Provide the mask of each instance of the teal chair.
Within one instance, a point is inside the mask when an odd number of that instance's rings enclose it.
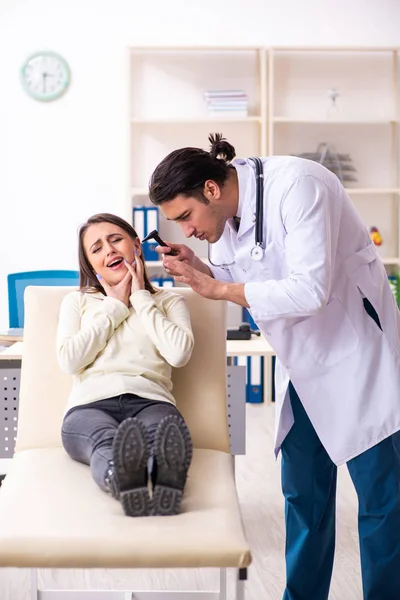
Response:
[[[24,272],[9,274],[7,278],[8,288],[9,324],[9,328],[24,328],[24,292],[26,287],[31,285],[38,286],[79,286],[79,272],[70,270],[48,270],[46,271],[38,271]]]

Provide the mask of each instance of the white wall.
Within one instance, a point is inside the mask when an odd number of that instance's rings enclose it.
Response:
[[[78,225],[92,213],[106,210],[125,215],[126,197],[129,187],[128,164],[127,45],[223,45],[227,44],[371,46],[400,45],[400,1],[393,0],[232,0],[228,3],[211,0],[164,0],[141,2],[131,0],[0,0],[0,215],[1,231],[0,254],[0,328],[8,323],[6,276],[8,272],[54,268],[76,268],[76,233]],[[42,47],[58,51],[69,61],[74,81],[65,97],[54,103],[42,104],[28,98],[19,84],[19,68],[28,54]]]

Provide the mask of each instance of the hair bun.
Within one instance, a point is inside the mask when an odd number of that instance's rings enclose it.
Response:
[[[218,133],[214,134],[210,134],[208,139],[211,145],[210,150],[210,155],[213,160],[222,160],[227,163],[234,159],[236,155],[235,148],[224,138],[222,134]]]

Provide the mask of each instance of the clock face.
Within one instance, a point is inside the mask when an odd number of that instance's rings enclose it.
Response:
[[[70,70],[66,61],[60,56],[53,52],[37,52],[29,57],[25,62],[21,70],[21,81],[24,89],[32,98],[42,101],[51,101],[57,99],[65,92],[69,85],[70,81]]]

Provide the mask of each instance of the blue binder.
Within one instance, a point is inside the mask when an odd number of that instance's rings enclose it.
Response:
[[[241,356],[233,358],[233,365],[246,366],[246,403],[262,403],[264,399],[264,391],[263,387],[264,373],[264,357],[254,356],[252,357]]]
[[[263,403],[263,386],[264,364],[264,356],[254,356],[252,357],[247,357],[247,371],[246,394],[246,402],[251,403]]]
[[[149,234],[152,231],[156,229],[158,230],[159,224],[159,215],[157,207],[144,207],[145,215],[145,236]],[[155,249],[158,243],[153,240],[149,240],[143,243],[143,248],[144,256],[146,261],[159,261],[159,256]]]
[[[145,206],[134,206],[133,209],[133,226],[138,236],[141,240],[145,237],[146,233],[145,232],[146,229],[145,224],[146,217],[145,216]]]
[[[174,287],[175,283],[173,277],[168,277],[162,277],[161,280],[161,287]]]
[[[137,234],[141,240],[153,230],[158,229],[159,225],[159,217],[158,208],[156,207],[135,206],[133,209],[133,223]],[[158,244],[153,239],[142,243],[143,254],[146,261],[159,261],[159,256],[155,250],[155,248]]]
[[[263,402],[264,394],[263,384],[264,378],[264,357],[248,357],[248,368],[247,389],[246,394],[247,398],[246,401],[250,403],[256,403]],[[249,323],[251,329],[256,331],[260,330],[247,308],[243,307],[242,312],[242,316],[243,322]],[[274,388],[272,388],[272,396],[274,400]]]
[[[150,278],[150,279],[153,284],[159,287],[174,287],[174,281],[173,277],[166,276],[168,277],[160,276],[154,276]]]
[[[257,325],[253,319],[250,313],[247,308],[243,307],[242,312],[242,318],[243,322],[248,323],[250,324],[250,328],[253,330],[257,330],[259,329]]]

